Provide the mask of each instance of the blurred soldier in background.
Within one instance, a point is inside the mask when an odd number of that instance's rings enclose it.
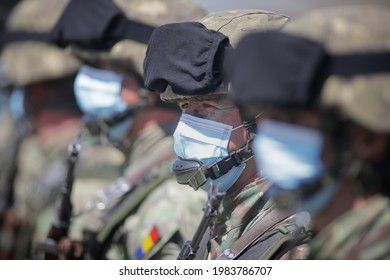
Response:
[[[64,167],[63,162],[65,158],[68,144],[72,139],[79,124],[80,113],[73,94],[73,80],[80,65],[78,61],[55,46],[38,42],[26,41],[7,45],[3,48],[2,57],[5,72],[15,86],[25,93],[18,95],[22,97],[15,100],[13,106],[19,106],[32,125],[32,134],[25,138],[20,146],[16,160],[17,172],[13,188],[14,196],[14,202],[12,206],[12,212],[21,224],[18,234],[9,243],[13,248],[12,257],[18,259],[28,258],[31,242],[31,236],[34,228],[37,215],[47,204],[63,182],[64,178]],[[48,12],[55,6],[60,4],[54,2],[44,7],[35,6],[36,1],[25,1],[18,4],[12,11],[6,23],[6,30],[11,31],[45,32],[51,29],[58,18],[59,14]],[[46,9],[49,16],[45,17],[38,16],[37,11]],[[44,178],[50,179],[50,185],[43,185],[42,174],[45,174]],[[53,162],[58,162],[54,166]]]
[[[199,242],[190,242],[199,245],[192,248],[184,247],[179,259],[279,259],[288,251],[304,241],[308,235],[305,226],[296,226],[295,219],[300,216],[277,210],[267,194],[270,184],[256,174],[256,168],[251,148],[258,113],[254,113],[244,122],[240,117],[238,109],[229,101],[227,84],[222,82],[229,59],[229,55],[238,41],[244,34],[258,30],[282,28],[288,21],[288,17],[270,12],[258,10],[241,10],[211,14],[198,22],[179,23],[163,25],[155,30],[149,43],[144,65],[145,84],[148,88],[161,92],[161,99],[167,102],[178,104],[182,111],[181,119],[174,134],[174,147],[178,160],[174,162],[173,169],[179,183],[189,185],[197,191],[188,196],[189,201],[199,192],[217,187],[221,197],[225,193],[220,205],[213,205],[211,223],[203,225],[203,218],[199,228],[208,229],[200,238],[204,238]],[[208,204],[215,204],[212,190]],[[292,256],[294,258],[303,258],[304,254]]]
[[[158,94],[143,89],[142,64],[147,45],[130,37],[116,42],[107,48],[97,48],[90,42],[68,42],[62,37],[62,44],[68,45],[67,50],[84,62],[77,75],[74,85],[77,102],[88,120],[89,131],[109,143],[113,144],[125,153],[126,161],[124,173],[104,190],[99,192],[93,186],[98,176],[91,174],[85,178],[75,177],[73,199],[75,203],[74,216],[70,228],[70,235],[59,242],[59,246],[63,254],[62,258],[107,259],[175,259],[183,242],[191,237],[202,214],[201,207],[205,203],[206,193],[201,193],[190,203],[182,198],[188,196],[189,190],[177,185],[171,170],[171,164],[175,157],[172,136],[179,118],[179,111],[177,107],[161,101]],[[194,20],[204,16],[205,12],[191,1],[157,1],[117,0],[113,1],[132,23],[143,24],[153,29],[160,24],[168,22]],[[99,21],[99,10],[96,5],[108,5],[112,1],[84,2],[85,5],[93,4],[95,14],[88,13],[87,6],[76,2],[71,2],[60,21],[69,32],[69,25],[82,7],[90,19],[94,14]],[[95,153],[89,155],[91,163],[95,163]],[[79,161],[77,169],[87,168]],[[144,241],[150,239],[153,233],[153,243]],[[100,40],[104,45],[104,38],[93,38]],[[137,38],[141,34],[132,34]]]
[[[311,259],[390,259],[390,204],[388,196],[390,180],[390,51],[390,9],[381,6],[363,5],[353,6],[331,7],[312,12],[298,18],[281,32],[263,32],[245,37],[238,46],[231,73],[233,97],[244,117],[254,111],[263,110],[262,118],[254,143],[259,172],[270,179],[279,189],[276,196],[282,208],[302,209],[310,213],[316,234],[310,243]]]

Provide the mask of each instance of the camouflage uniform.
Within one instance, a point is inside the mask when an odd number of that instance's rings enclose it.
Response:
[[[205,203],[206,193],[200,193],[194,201],[189,203],[180,199],[189,191],[178,185],[174,178],[171,169],[171,164],[175,157],[172,147],[172,134],[178,122],[174,121],[161,127],[149,128],[135,139],[131,146],[130,163],[125,172],[124,178],[128,185],[127,189],[108,188],[105,195],[99,196],[104,198],[112,196],[117,199],[120,195],[119,201],[99,200],[87,218],[86,227],[87,232],[96,234],[96,241],[108,247],[102,248],[103,252],[99,258],[118,259],[175,259],[183,241],[191,237],[195,229],[193,221],[198,221],[201,217],[200,207]],[[153,229],[158,233],[159,237],[152,244],[144,245],[144,241]],[[106,207],[101,207],[103,202]],[[114,231],[119,224],[119,229]],[[177,211],[177,207],[183,211]],[[136,251],[142,250],[142,254]],[[112,240],[107,240],[112,236]]]
[[[18,172],[15,183],[15,202],[13,206],[13,211],[24,224],[15,249],[14,258],[21,259],[30,257],[31,240],[37,216],[49,203],[58,191],[64,180],[65,171],[63,163],[66,157],[68,145],[72,140],[78,126],[79,110],[71,95],[63,94],[63,96],[54,97],[48,93],[48,99],[33,104],[26,101],[27,114],[31,113],[29,109],[36,110],[56,109],[68,115],[69,119],[59,132],[43,138],[34,132],[23,140],[20,147],[18,161]],[[40,42],[25,41],[13,43],[5,46],[2,52],[2,56],[5,71],[15,85],[27,89],[34,84],[50,82],[52,86],[66,85],[71,86],[71,75],[75,74],[80,64],[78,60],[55,46]],[[43,5],[38,1],[21,1],[12,11],[6,23],[6,31],[47,32],[54,25],[60,14],[55,12],[51,13],[51,9],[56,5],[60,6],[66,2],[60,1],[53,5]],[[54,181],[47,185],[42,185],[48,177]],[[35,116],[33,112],[31,118],[34,123]],[[48,13],[49,17],[42,17]],[[30,98],[26,90],[27,99]]]
[[[242,188],[239,192],[231,193],[224,197],[210,228],[203,237],[196,259],[267,259],[280,258],[281,248],[285,244],[295,240],[296,235],[285,234],[297,230],[294,228],[296,215],[283,214],[275,209],[275,205],[266,193],[271,186],[265,179],[259,179]],[[288,21],[288,17],[261,10],[239,10],[211,14],[200,20],[207,28],[217,30],[230,38],[230,44],[234,47],[242,36],[250,32],[262,30],[282,28]],[[161,99],[166,102],[188,101],[224,98],[228,92],[224,86],[219,87],[214,92],[210,92],[203,95],[180,95],[173,93],[172,89],[169,84],[167,88],[161,95]],[[300,238],[305,239],[308,233],[303,229],[299,229]],[[307,252],[302,250],[303,254],[293,256],[293,258],[304,258]]]
[[[386,260],[390,259],[389,241],[390,209],[390,203],[388,198],[379,195],[370,198],[366,204],[355,210],[350,211],[339,217],[318,233],[310,243],[310,257],[314,259],[330,259],[334,260],[349,259],[374,260]]]
[[[232,92],[243,113],[253,109],[262,110],[266,122],[285,139],[274,137],[261,124],[256,137],[277,144],[279,153],[268,154],[261,159],[260,167],[285,193],[275,192],[274,199],[282,204],[277,205],[303,208],[310,213],[315,234],[308,244],[310,249],[309,259],[389,259],[390,245],[390,213],[388,192],[390,124],[389,112],[390,88],[390,63],[384,59],[389,57],[390,8],[370,4],[328,7],[310,12],[297,18],[280,32],[264,32],[245,37],[237,48],[236,61],[240,62],[232,76]],[[322,143],[310,151],[320,152],[313,159],[304,154],[311,149],[308,144],[304,152],[292,144],[294,136],[293,129],[301,129],[320,136]],[[303,163],[315,169],[317,161],[322,163],[320,175],[306,174],[296,179],[284,170]],[[280,151],[285,151],[286,157],[281,157],[284,162],[278,161],[280,175],[284,172],[285,178],[298,181],[296,186],[289,185],[276,174],[266,170],[265,166],[271,162],[264,159],[280,156]],[[256,76],[239,75],[243,67],[256,74],[272,67],[276,74],[255,82]],[[313,62],[310,57],[315,51],[321,50],[324,60],[316,58],[317,66],[304,73]],[[284,59],[304,62],[291,67]],[[269,57],[268,63],[258,64],[263,55]],[[263,49],[254,45],[265,41],[269,44]],[[254,144],[266,151],[267,146],[259,141]],[[272,87],[275,78],[282,87]],[[282,41],[285,48],[279,47]],[[294,154],[294,159],[287,153]]]
[[[292,33],[306,36],[324,44],[328,51],[333,54],[363,53],[373,51],[389,51],[390,19],[390,8],[372,5],[356,6],[331,7],[312,12],[303,16],[286,29]],[[310,243],[311,253],[310,257],[316,259],[390,259],[390,208],[389,199],[378,192],[371,197],[360,207],[351,209],[342,215],[336,218],[324,228],[319,231]],[[335,76],[329,77],[322,88],[321,97],[323,106],[337,106],[345,117],[373,131],[388,134],[390,130],[389,108],[390,88],[390,77],[388,73],[380,73],[371,75],[357,75],[350,78]],[[364,189],[370,190],[371,186],[363,186]]]
[[[8,81],[1,70],[0,85],[0,124],[1,122],[0,131],[0,152],[1,156],[0,163],[0,259],[6,259],[10,258],[12,247],[12,241],[13,229],[11,225],[13,218],[8,210],[13,199],[12,187],[12,183],[14,179],[15,169],[15,159],[14,159],[18,149],[16,122],[10,111],[10,107]]]
[[[33,135],[23,143],[22,151],[23,159],[18,182],[18,186],[27,188],[16,195],[21,200],[16,203],[22,217],[28,213],[32,216],[31,223],[33,252],[37,250],[36,246],[46,238],[51,226],[51,218],[55,209],[54,203],[65,180],[68,167],[65,163],[69,144],[73,142],[78,129],[78,125],[65,128],[59,133],[43,140]],[[83,211],[86,204],[90,201],[97,191],[104,189],[114,179],[121,175],[125,158],[124,154],[113,146],[101,142],[99,137],[84,135],[81,145],[82,146],[75,171],[75,178],[72,188],[72,200],[73,212],[77,217]],[[22,42],[12,44],[3,51],[16,83],[23,85],[37,81],[54,79],[76,73],[80,65],[79,60],[55,46],[45,44],[41,42]],[[58,20],[63,10],[69,2],[69,0],[54,1],[35,0],[31,1],[24,1],[17,5],[8,23],[8,31],[48,32]],[[82,219],[75,217],[72,223],[69,234],[76,239],[81,239],[82,235],[81,227]],[[26,63],[30,63],[32,68],[35,62],[39,63],[40,67],[34,71],[25,71],[30,69]],[[73,95],[69,99],[74,100],[73,91],[69,91]],[[20,51],[25,55],[20,57]]]
[[[195,230],[194,225],[202,216],[201,207],[206,199],[206,193],[200,193],[191,205],[179,199],[187,195],[188,191],[177,184],[171,170],[171,164],[175,157],[172,147],[172,134],[177,124],[177,120],[143,129],[141,133],[130,140],[130,145],[126,149],[127,160],[124,173],[103,190],[97,192],[90,201],[84,205],[82,214],[75,219],[71,226],[71,236],[74,240],[81,241],[85,246],[85,258],[102,259],[175,259],[183,241],[190,238]],[[201,18],[204,14],[203,10],[191,1],[163,1],[115,0],[114,3],[118,5],[128,18],[154,26],[171,21],[184,21]],[[146,45],[127,39],[117,42],[108,52],[100,51],[94,51],[72,45],[69,49],[87,64],[98,65],[114,65],[124,70],[128,70],[142,76],[142,65],[146,49]],[[153,227],[159,234],[160,238],[155,240],[151,247],[144,247],[144,241]],[[139,248],[143,248],[143,255],[136,253]],[[79,238],[81,233],[85,233],[83,239]],[[153,96],[149,91],[148,95]]]

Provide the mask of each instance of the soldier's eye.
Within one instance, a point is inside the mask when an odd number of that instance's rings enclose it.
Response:
[[[208,103],[203,103],[203,108],[208,109],[219,109],[217,107],[212,104]]]

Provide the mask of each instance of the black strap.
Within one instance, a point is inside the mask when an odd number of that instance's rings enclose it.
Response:
[[[230,171],[233,167],[233,166],[237,166],[239,165],[253,156],[253,153],[248,144],[247,145],[240,149],[231,153],[230,155],[222,159],[211,165],[207,168],[207,176],[214,180],[224,175]]]
[[[102,50],[109,49],[117,42],[124,39],[130,39],[145,44],[147,44],[152,33],[156,27],[136,21],[127,18],[120,8],[116,6],[114,2],[110,0],[71,0],[61,15],[59,20],[51,30],[45,33],[17,32],[7,32],[0,34],[0,45],[20,41],[36,41],[53,43],[63,48],[70,45],[76,45],[85,48]]]
[[[46,42],[50,42],[48,33],[41,33],[21,32],[13,32],[7,33],[5,32],[0,34],[0,46],[6,45],[6,44],[14,42],[23,41],[33,41]]]
[[[376,52],[371,53],[352,54],[346,55],[332,55],[329,59],[328,75],[352,76],[358,74],[370,74],[379,73],[390,72],[390,52]]]
[[[155,27],[139,22],[124,18],[121,18],[117,23],[111,33],[112,38],[118,41],[124,39],[130,39],[144,44],[148,44],[150,38],[155,28]]]

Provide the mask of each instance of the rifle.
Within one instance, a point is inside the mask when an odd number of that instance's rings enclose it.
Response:
[[[224,192],[218,192],[217,188],[212,184],[209,190],[209,197],[206,203],[206,207],[204,210],[204,214],[192,239],[185,242],[182,247],[176,260],[192,260],[194,259],[199,248],[200,243],[204,235],[212,220],[215,216],[216,212],[220,205],[222,200],[226,193]]]
[[[74,172],[81,146],[81,140],[84,132],[80,129],[76,136],[74,141],[68,146],[67,165],[67,172],[64,184],[61,189],[61,195],[58,201],[57,199],[51,226],[46,240],[42,241],[37,244],[37,252],[44,252],[44,259],[58,259],[61,250],[57,247],[58,243],[62,238],[67,236],[69,230],[73,208],[71,200],[71,196],[74,179]]]

